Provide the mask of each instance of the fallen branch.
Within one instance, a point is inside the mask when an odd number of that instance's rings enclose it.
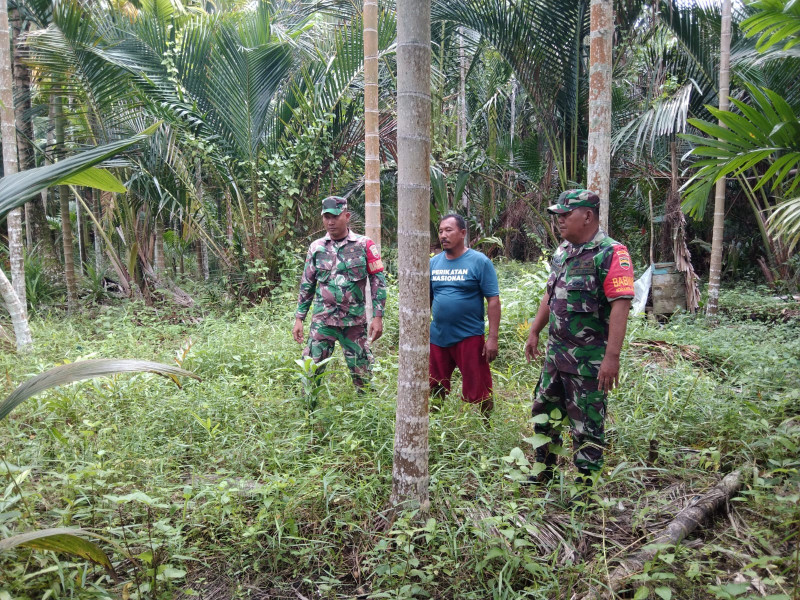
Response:
[[[645,563],[652,559],[664,545],[677,545],[699,525],[725,506],[731,498],[741,487],[741,472],[737,470],[728,475],[708,492],[678,514],[649,544],[633,555],[623,560],[609,576],[605,598],[610,598],[625,585],[629,577],[643,570]],[[599,592],[595,590],[583,597],[586,599],[599,596]]]

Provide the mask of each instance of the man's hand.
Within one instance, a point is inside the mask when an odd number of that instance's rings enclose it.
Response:
[[[487,339],[483,349],[482,355],[486,358],[487,362],[491,363],[493,361],[497,358],[498,354],[498,338],[490,335]]]
[[[620,365],[620,360],[618,355],[614,355],[607,352],[601,364],[598,376],[598,389],[605,393],[612,391],[618,384]]]
[[[303,320],[296,318],[294,326],[292,330],[292,335],[295,341],[299,344],[303,344],[304,333],[304,329]]]
[[[375,316],[372,320],[369,327],[368,336],[370,343],[374,342],[382,336],[383,330],[383,322],[381,316]]]
[[[526,359],[528,363],[535,359],[541,354],[538,348],[539,344],[539,334],[535,333],[531,330],[528,337],[524,347],[524,352]]]

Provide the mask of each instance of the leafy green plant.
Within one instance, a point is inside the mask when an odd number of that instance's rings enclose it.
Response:
[[[298,368],[292,369],[300,383],[302,387],[304,401],[308,410],[312,413],[317,407],[322,384],[327,372],[324,368],[333,357],[328,358],[315,363],[312,358],[307,357],[294,360]]]

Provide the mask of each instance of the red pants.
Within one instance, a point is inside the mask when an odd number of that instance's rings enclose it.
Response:
[[[431,390],[435,391],[440,387],[450,393],[451,385],[450,377],[457,366],[462,375],[462,400],[471,403],[481,403],[492,398],[492,380],[488,361],[483,355],[484,339],[482,335],[468,337],[451,347],[441,347],[430,343],[429,380]]]

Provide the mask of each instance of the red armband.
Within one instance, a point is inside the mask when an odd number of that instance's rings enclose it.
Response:
[[[367,270],[370,275],[383,271],[384,269],[379,251],[377,247],[372,240],[368,240],[366,245],[367,263]]]
[[[604,282],[604,293],[608,299],[614,299],[622,297],[634,297],[634,273],[630,256],[626,247],[620,244],[613,247],[612,261]]]

